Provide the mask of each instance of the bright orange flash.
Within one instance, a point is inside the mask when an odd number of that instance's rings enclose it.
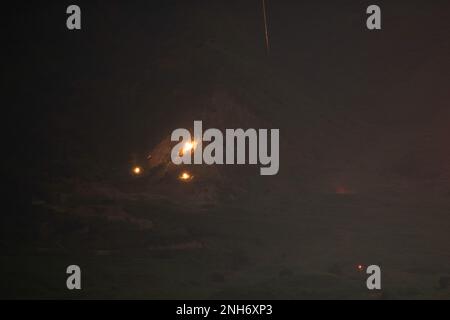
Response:
[[[179,179],[183,181],[187,181],[193,178],[192,177],[188,172],[183,172],[179,177]]]
[[[142,170],[141,167],[137,166],[132,169],[134,170],[132,170],[135,175],[137,175],[141,174]]]
[[[197,143],[194,139],[192,142],[186,142],[180,152],[181,155],[183,155],[189,152],[190,152],[196,148]]]

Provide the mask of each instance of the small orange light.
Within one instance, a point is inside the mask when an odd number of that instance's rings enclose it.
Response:
[[[135,175],[137,175],[141,174],[142,170],[141,167],[137,166],[132,169],[134,170],[132,170]]]
[[[196,149],[197,145],[197,143],[194,139],[193,141],[187,142],[184,145],[180,150],[179,155],[182,156],[187,153],[191,152]]]
[[[363,269],[363,265],[359,264],[357,267],[359,271],[362,271]]]
[[[188,172],[183,172],[179,177],[179,179],[183,181],[187,181],[193,178],[192,177]]]

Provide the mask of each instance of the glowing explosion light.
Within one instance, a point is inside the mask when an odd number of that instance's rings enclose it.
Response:
[[[186,142],[180,152],[181,155],[183,155],[194,150],[197,144],[195,140],[191,141],[193,142]]]
[[[134,167],[132,170],[133,174],[138,175],[142,173],[142,169],[138,166]]]
[[[184,181],[188,181],[192,179],[194,177],[187,172],[183,172],[179,177],[180,180]]]

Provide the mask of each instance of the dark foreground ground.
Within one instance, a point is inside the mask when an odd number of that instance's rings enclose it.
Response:
[[[108,199],[84,200],[83,210],[76,210],[72,207],[49,206],[46,202],[35,202],[32,218],[21,226],[23,234],[10,234],[20,244],[15,251],[4,251],[1,257],[2,273],[1,296],[9,298],[134,298],[157,299],[167,298],[298,299],[324,298],[391,299],[450,299],[450,254],[448,249],[450,222],[448,215],[450,206],[439,199],[403,199],[399,196],[383,197],[349,194],[309,195],[266,203],[261,199],[251,199],[248,204],[230,204],[205,208],[189,209],[164,199],[136,194],[128,199],[118,198],[112,203]],[[382,291],[371,292],[365,288],[366,275],[357,269],[358,265],[380,264],[382,271]],[[68,291],[65,286],[65,268],[71,264],[78,264],[82,270],[82,291]],[[39,231],[26,229],[39,225]]]

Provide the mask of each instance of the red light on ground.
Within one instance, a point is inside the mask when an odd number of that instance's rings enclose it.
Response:
[[[358,266],[357,264],[357,269],[360,271],[362,271],[364,267],[363,265],[359,264]]]
[[[344,186],[338,186],[335,191],[337,195],[338,194],[346,194],[350,193],[348,189]]]

